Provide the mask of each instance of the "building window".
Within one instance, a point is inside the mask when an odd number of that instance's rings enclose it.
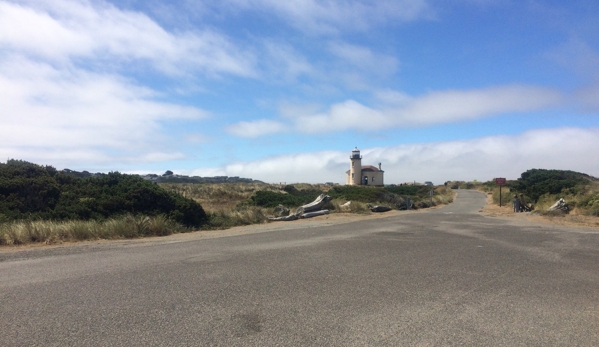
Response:
[[[373,185],[375,181],[375,177],[373,175],[372,180]]]
[[[354,173],[351,174],[353,180],[354,177]]]
[[[355,162],[353,160],[352,163],[352,167],[354,167]]]

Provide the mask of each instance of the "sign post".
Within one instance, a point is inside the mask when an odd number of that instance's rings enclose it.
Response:
[[[495,180],[496,184],[500,186],[500,198],[499,196],[500,204],[500,208],[502,205],[502,186],[506,184],[506,179],[504,178],[496,178]]]

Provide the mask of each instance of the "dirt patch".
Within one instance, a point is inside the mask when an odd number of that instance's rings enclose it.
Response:
[[[544,216],[533,213],[526,212],[524,213],[517,213],[513,212],[512,204],[500,207],[492,202],[492,194],[488,194],[486,205],[480,212],[486,216],[495,217],[505,217],[526,220],[541,223],[566,226],[575,226],[599,228],[599,218],[597,217],[580,215],[573,213],[555,216]]]

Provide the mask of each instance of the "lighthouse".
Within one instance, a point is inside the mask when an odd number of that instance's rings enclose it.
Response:
[[[357,147],[355,147],[350,156],[350,170],[346,171],[346,185],[378,186],[384,186],[384,171],[382,170],[381,163],[378,164],[378,168],[371,165],[362,166],[362,157]]]
[[[361,170],[362,172],[361,160],[362,158],[359,150],[355,147],[350,157],[351,164],[350,169],[350,185],[361,185],[362,183]]]

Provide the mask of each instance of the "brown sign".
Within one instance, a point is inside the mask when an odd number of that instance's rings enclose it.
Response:
[[[496,184],[499,185],[505,185],[506,183],[506,178],[495,178]]]

